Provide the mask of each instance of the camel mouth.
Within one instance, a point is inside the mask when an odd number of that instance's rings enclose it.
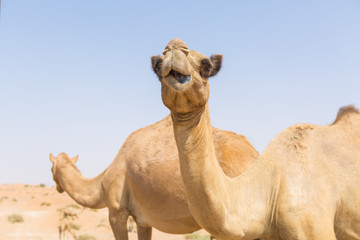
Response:
[[[173,77],[178,83],[183,84],[189,83],[191,79],[191,75],[184,75],[181,73],[174,70],[171,70],[170,73]]]

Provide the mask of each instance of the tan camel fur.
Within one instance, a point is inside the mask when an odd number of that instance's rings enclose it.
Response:
[[[198,224],[219,239],[287,239],[310,240],[360,239],[360,114],[352,105],[341,109],[335,123],[326,127],[306,124],[297,124],[285,130],[273,139],[257,160],[253,162],[245,172],[238,177],[230,178],[225,175],[217,163],[208,107],[209,89],[208,78],[216,74],[221,68],[222,55],[214,55],[209,58],[196,51],[190,51],[184,42],[178,39],[171,40],[162,55],[152,57],[152,65],[155,72],[159,77],[162,88],[161,92],[164,105],[171,111],[175,136],[179,154],[181,173],[184,183],[190,210]]]
[[[192,217],[188,207],[184,187],[181,177],[178,156],[172,124],[171,117],[169,116],[159,122],[136,131],[128,137],[110,166],[103,173],[92,179],[85,179],[75,165],[78,157],[71,159],[66,153],[60,153],[56,158],[50,153],[50,159],[53,163],[52,171],[57,190],[61,192],[65,191],[77,202],[84,207],[97,208],[109,207],[109,220],[116,239],[121,240],[128,239],[126,224],[129,215],[133,216],[137,224],[137,233],[140,240],[151,239],[151,227],[155,227],[161,231],[174,234],[181,234],[193,232],[201,228]],[[224,170],[225,174],[231,177],[237,176],[246,169],[250,163],[258,157],[258,153],[247,140],[244,136],[231,132],[213,128],[216,152],[220,164]]]

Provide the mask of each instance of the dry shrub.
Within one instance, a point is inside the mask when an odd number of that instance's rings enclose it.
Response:
[[[24,222],[23,217],[21,215],[15,214],[11,214],[13,215],[8,216],[8,221],[12,223],[19,223]]]
[[[80,240],[95,240],[97,239],[93,236],[86,234],[83,234],[79,235],[77,239]]]
[[[191,233],[193,234],[186,234],[185,237],[186,240],[208,240],[211,238],[207,235],[202,235],[195,233]]]
[[[51,203],[45,202],[43,202],[39,205],[42,206],[51,206]]]

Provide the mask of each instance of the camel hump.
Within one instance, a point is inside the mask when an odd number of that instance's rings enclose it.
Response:
[[[360,114],[359,110],[352,105],[348,105],[348,106],[341,107],[338,112],[337,115],[337,116],[334,122],[332,123],[335,124],[339,121],[345,116],[352,113]]]

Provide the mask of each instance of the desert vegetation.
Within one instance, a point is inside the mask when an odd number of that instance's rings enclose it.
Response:
[[[208,235],[203,235],[196,233],[191,233],[193,234],[189,234],[185,235],[185,239],[188,240],[209,240],[210,238],[210,236]]]
[[[93,236],[86,234],[82,234],[78,236],[78,240],[95,240],[97,239]]]
[[[23,216],[18,214],[13,214],[9,216],[8,217],[8,221],[12,223],[20,223],[24,222]]]

